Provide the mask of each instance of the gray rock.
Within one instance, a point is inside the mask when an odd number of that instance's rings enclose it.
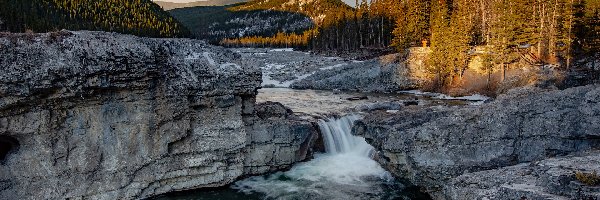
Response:
[[[223,48],[210,46],[201,41],[185,39],[154,39],[99,32],[61,32],[45,34],[0,34],[0,144],[12,148],[0,152],[7,155],[0,163],[0,199],[61,199],[70,198],[101,199],[126,199],[143,198],[175,191],[226,185],[246,175],[257,174],[288,167],[293,163],[305,159],[308,155],[315,130],[312,124],[298,120],[292,114],[278,115],[263,110],[264,106],[255,106],[255,94],[261,82],[261,72],[254,63],[244,61],[239,55]],[[266,113],[259,117],[256,113]]]
[[[270,102],[266,102],[257,105],[256,110],[256,117],[251,124],[247,124],[248,142],[249,146],[244,151],[246,159],[244,163],[244,175],[257,175],[284,169],[291,167],[295,163],[304,160],[312,156],[314,152],[313,148],[318,136],[317,132],[318,128],[314,123],[304,120],[297,116],[289,109],[278,103]]]
[[[498,169],[464,174],[451,180],[445,188],[445,192],[450,199],[518,199],[539,200],[554,199],[558,200],[577,199],[600,199],[600,186],[590,186],[583,184],[576,179],[575,172],[583,172],[590,173],[594,171],[600,171],[600,152],[599,151],[588,152],[583,155],[547,159],[530,163],[526,163]]]
[[[306,78],[293,83],[290,88],[299,89],[337,90],[369,92],[388,92],[415,88],[417,87],[416,83],[410,80],[398,81],[398,70],[402,70],[402,67],[398,67],[399,63],[390,63],[384,64],[378,59],[369,60],[364,62],[352,63],[342,67],[339,67],[328,70],[321,70]]]
[[[436,199],[449,199],[443,192],[443,187],[451,180],[461,174],[499,168],[556,156],[561,156],[600,147],[600,87],[596,85],[553,91],[527,89],[514,90],[505,95],[500,96],[496,101],[479,107],[451,108],[404,109],[394,114],[383,112],[375,112],[367,116],[354,127],[355,133],[363,136],[380,151],[378,160],[396,176],[405,179],[429,192]]]
[[[362,62],[353,62],[341,67],[318,71],[312,75],[302,80],[292,83],[291,87],[295,89],[341,90],[367,92],[392,92],[419,88],[428,82],[428,78],[423,76],[424,72],[424,61],[429,53],[428,50],[421,48],[413,48],[406,54],[393,54],[382,56]]]

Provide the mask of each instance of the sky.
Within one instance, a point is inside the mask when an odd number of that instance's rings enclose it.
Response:
[[[201,0],[159,0],[162,1],[170,2],[181,3],[185,3],[199,1]],[[343,1],[349,5],[354,6],[355,4],[355,0],[341,0]]]

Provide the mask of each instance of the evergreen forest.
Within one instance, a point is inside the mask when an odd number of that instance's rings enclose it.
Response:
[[[189,31],[178,22],[167,12],[162,10],[161,7],[149,0],[37,0],[0,0],[0,20],[2,20],[0,28],[12,32],[23,32],[27,31],[38,32],[43,32],[54,31],[63,29],[76,30],[93,30],[115,32],[152,37],[183,37],[189,35]]]

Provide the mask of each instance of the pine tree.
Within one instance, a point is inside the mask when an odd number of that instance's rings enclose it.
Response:
[[[450,42],[451,29],[449,28],[450,22],[449,10],[446,0],[433,0],[432,2],[430,23],[431,27],[431,48],[432,52],[428,59],[427,68],[430,73],[434,75],[435,85],[436,89],[441,89],[446,84],[447,78],[451,75],[452,71],[449,61],[451,61],[450,52]]]
[[[413,46],[417,46],[421,41],[428,38],[430,29],[429,24],[430,8],[431,2],[427,0],[422,1],[420,0],[409,0],[401,2],[398,9],[400,10],[396,20],[396,27],[393,32],[394,37],[393,44],[395,46],[400,50]]]

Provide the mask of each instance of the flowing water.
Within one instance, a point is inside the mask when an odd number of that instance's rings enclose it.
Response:
[[[375,161],[371,159],[374,149],[363,138],[352,135],[351,130],[352,124],[360,117],[356,115],[349,115],[338,119],[320,120],[319,126],[323,135],[326,149],[326,153],[315,155],[315,158],[309,161],[297,164],[288,171],[262,176],[251,177],[234,183],[230,188],[208,191],[200,191],[172,196],[164,199],[341,199],[345,200],[362,199],[424,199],[425,197],[394,180],[390,173],[386,171]]]

